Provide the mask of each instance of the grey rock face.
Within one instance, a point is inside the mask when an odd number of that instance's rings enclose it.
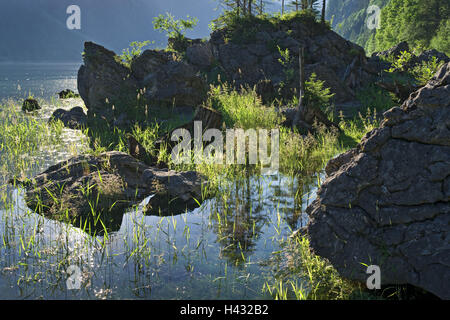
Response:
[[[207,87],[205,82],[200,76],[197,69],[185,62],[176,60],[175,57],[164,52],[150,50],[146,50],[142,55],[134,60],[131,66],[134,76],[139,81],[139,85],[144,91],[144,95],[150,105],[161,104],[178,107],[190,107],[194,109],[202,103],[206,97]]]
[[[395,57],[399,57],[402,52],[405,51],[409,51],[410,49],[408,43],[405,41],[404,41],[385,51],[374,53],[373,56],[384,57],[392,56]]]
[[[195,172],[179,172],[163,170],[148,166],[127,154],[119,152],[108,152],[96,156],[86,155],[75,157],[51,167],[44,172],[34,177],[30,183],[23,183],[27,190],[25,198],[28,206],[33,210],[50,218],[72,223],[75,226],[83,228],[87,224],[92,231],[101,231],[105,227],[116,231],[120,226],[125,210],[134,204],[138,204],[147,197],[151,196],[148,212],[152,214],[179,214],[199,206],[195,200],[201,202],[201,191],[202,177]]]
[[[258,86],[259,90],[263,84],[270,82],[273,89],[265,91],[258,90],[264,101],[270,101],[276,92],[288,99],[293,95],[294,89],[298,89],[299,70],[298,55],[301,46],[305,49],[305,70],[307,79],[314,73],[335,93],[334,102],[341,103],[355,100],[355,92],[374,75],[362,48],[344,39],[321,24],[308,25],[304,20],[280,21],[278,26],[263,26],[253,35],[241,42],[230,40],[229,30],[221,29],[212,33],[209,41],[185,39],[186,51],[183,59],[175,53],[155,50],[146,50],[143,54],[132,61],[130,68],[124,66],[113,52],[90,42],[85,43],[84,64],[80,69],[78,79],[79,92],[89,110],[88,114],[95,114],[108,120],[113,123],[125,112],[131,120],[130,113],[141,114],[140,110],[133,110],[136,105],[159,106],[189,107],[193,111],[205,100],[208,87],[204,79],[216,80],[215,76],[220,75],[220,80],[232,84],[237,88]],[[278,47],[282,50],[289,50],[290,61],[280,62],[281,57]]]
[[[423,52],[418,56],[413,56],[411,60],[408,64],[408,67],[412,67],[418,64],[431,61],[434,57],[439,61],[446,63],[450,62],[450,58],[444,53],[438,51],[434,49],[430,50],[428,50]]]
[[[298,21],[280,23],[279,29],[267,30],[262,30],[258,32],[244,43],[235,43],[227,40],[227,30],[217,30],[211,36],[210,45],[216,61],[224,72],[223,76],[238,88],[242,85],[252,87],[263,81],[270,80],[277,90],[283,82],[286,94],[298,87],[298,53],[301,46],[305,48],[306,64],[305,70],[308,78],[312,73],[316,73],[319,79],[325,81],[325,86],[330,87],[332,92],[336,93],[335,100],[341,102],[354,100],[354,92],[370,75],[365,69],[367,62],[364,51],[361,47],[347,41],[332,31],[318,25],[314,29]],[[284,66],[280,62],[281,56],[278,51],[278,46],[282,50],[289,50],[291,61]],[[285,69],[292,69],[294,76],[290,79],[286,79]]]
[[[193,65],[202,68],[208,67],[212,65],[214,61],[214,57],[211,44],[209,42],[201,43],[197,43],[187,48],[186,53],[186,57],[188,62]]]
[[[112,120],[127,109],[129,103],[132,104],[136,101],[138,87],[138,83],[127,67],[120,63],[115,53],[101,46],[91,42],[86,42],[83,59],[85,64],[80,67],[78,74],[78,90],[80,95],[88,109],[88,115],[95,115],[99,117],[103,117],[108,120]]]
[[[315,201],[307,210],[311,218],[308,227],[308,233],[314,252],[330,260],[342,276],[363,282],[367,280],[366,268],[360,263],[380,265],[382,284],[409,284],[420,287],[444,299],[450,299],[450,115],[450,63],[446,63],[427,85],[411,95],[401,108],[394,108],[385,113],[385,118],[380,127],[367,134],[357,148],[330,161],[326,169],[328,177],[322,186]]]
[[[201,104],[206,96],[206,84],[201,77],[197,74],[198,70],[192,66],[179,60],[171,53],[161,51],[147,50],[140,56],[133,60],[130,67],[125,66],[117,55],[101,46],[90,42],[85,42],[84,64],[78,71],[78,90],[88,109],[88,116],[93,115],[104,118],[111,123],[117,122],[121,115],[125,113],[132,117],[137,115],[141,118],[144,111],[144,105],[152,106],[189,107],[194,108]]]

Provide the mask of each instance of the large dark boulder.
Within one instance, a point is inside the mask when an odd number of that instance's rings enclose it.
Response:
[[[207,91],[207,87],[206,83],[199,74],[197,69],[185,62],[180,60],[172,53],[153,50],[146,50],[143,54],[135,59],[131,65],[132,74],[138,80],[140,88],[144,88],[144,95],[150,105],[161,104],[172,107],[189,107],[193,110],[205,100]]]
[[[192,115],[196,107],[202,103],[206,97],[207,88],[206,84],[199,74],[197,69],[179,59],[172,53],[162,51],[148,50],[132,61],[130,66],[125,65],[115,53],[91,42],[85,42],[84,64],[78,71],[78,90],[88,109],[88,115],[106,119],[110,123],[116,125],[129,121],[144,120],[146,113],[148,117],[159,115],[154,111],[164,109],[170,110],[174,107],[187,107]],[[125,114],[128,119],[123,119]]]
[[[196,207],[202,199],[201,194],[202,177],[197,172],[177,172],[148,166],[127,154],[119,152],[107,152],[97,156],[85,155],[72,158],[51,167],[28,182],[22,181],[27,190],[25,198],[28,206],[33,210],[50,218],[72,223],[73,225],[89,231],[117,230],[120,226],[124,212],[134,204],[138,204],[147,197],[152,196],[147,205],[147,213],[159,215],[179,214]]]
[[[238,42],[229,39],[231,31],[226,28],[215,31],[211,35],[211,39],[208,44],[198,45],[192,51],[201,52],[202,61],[206,61],[213,55],[213,63],[220,68],[221,79],[234,83],[237,88],[244,86],[258,86],[262,81],[270,80],[276,90],[287,96],[292,93],[295,87],[298,91],[299,67],[298,58],[300,46],[305,48],[305,70],[307,80],[312,73],[316,74],[318,79],[325,81],[325,86],[331,88],[336,102],[352,101],[355,97],[355,90],[363,85],[371,75],[366,70],[367,61],[364,50],[359,46],[348,41],[319,23],[310,24],[300,19],[294,19],[279,22],[277,26],[257,25],[260,21],[255,21],[255,32],[244,41]],[[282,50],[289,50],[290,60],[283,66],[280,62],[281,57],[278,47]],[[294,76],[286,78],[286,74],[291,68]],[[260,92],[264,98],[264,92]]]
[[[399,43],[393,47],[387,50],[380,52],[373,53],[372,56],[383,57],[385,58],[390,57],[398,58],[402,53],[406,51],[409,52],[410,50],[408,43],[405,41]]]
[[[80,68],[78,72],[78,91],[88,110],[88,116],[103,118],[109,121],[115,120],[121,113],[132,112],[131,108],[136,106],[136,102],[138,90],[138,82],[131,73],[130,69],[120,62],[120,58],[113,52],[101,46],[91,42],[86,42],[83,57],[84,63]]]
[[[401,108],[394,108],[385,113],[385,118],[380,127],[367,134],[356,148],[335,159],[327,167],[327,178],[318,193],[318,198],[306,209],[311,218],[307,229],[313,251],[329,260],[342,276],[364,282],[368,277],[365,265],[380,265],[382,284],[410,284],[424,289],[444,299],[450,299],[450,98],[450,62],[441,68],[427,85],[411,95]]]

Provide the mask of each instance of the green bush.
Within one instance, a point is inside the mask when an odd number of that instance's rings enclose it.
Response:
[[[166,15],[161,14],[153,19],[153,25],[155,30],[160,30],[161,32],[165,32],[167,37],[177,39],[184,38],[186,30],[192,29],[196,26],[198,22],[198,18],[192,18],[188,15],[186,19],[175,20],[174,16],[167,12]]]
[[[308,81],[305,82],[305,104],[310,107],[320,109],[325,112],[329,111],[328,108],[330,105],[330,100],[335,94],[331,92],[330,88],[324,88],[325,81],[320,81],[322,80],[317,79],[317,75],[314,72],[310,77]]]
[[[130,47],[122,50],[122,55],[120,55],[122,62],[129,66],[134,58],[140,56],[143,48],[155,42],[153,41],[148,40],[143,42],[135,41],[130,43]]]
[[[442,66],[444,63],[443,61],[439,61],[436,57],[432,57],[432,59],[428,61],[424,61],[423,60],[421,64],[415,66],[411,72],[414,77],[420,85],[425,85],[435,74]]]

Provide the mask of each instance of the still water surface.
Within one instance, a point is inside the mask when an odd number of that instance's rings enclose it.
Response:
[[[175,216],[166,217],[146,216],[142,213],[142,205],[125,212],[120,229],[101,237],[89,235],[71,226],[39,216],[26,207],[22,189],[4,185],[2,192],[8,199],[0,199],[0,299],[104,299],[269,299],[268,294],[261,291],[274,267],[270,262],[273,252],[280,250],[279,241],[289,236],[293,231],[306,224],[307,220],[304,210],[315,196],[316,189],[309,179],[287,177],[278,175],[267,177],[249,177],[229,186],[227,199],[208,199],[198,209]],[[67,88],[76,90],[76,73],[79,65],[60,64],[56,65],[4,65],[0,66],[0,97],[19,99],[31,93],[48,101],[49,109],[56,109],[55,93]],[[87,148],[86,138],[76,131],[66,129],[60,146],[46,146],[41,154],[36,156],[37,166],[31,176],[72,155],[75,144],[79,153]],[[78,105],[83,101],[72,99],[66,107]],[[37,117],[45,118],[49,116],[48,109]],[[81,289],[68,290],[78,283]]]

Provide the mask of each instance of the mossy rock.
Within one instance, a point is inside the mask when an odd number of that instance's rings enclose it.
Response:
[[[24,100],[22,107],[22,111],[27,112],[31,112],[42,109],[41,108],[41,107],[36,99],[32,98],[27,98],[29,99]]]
[[[78,98],[80,97],[80,95],[69,89],[66,89],[58,93],[59,98],[61,99]]]

